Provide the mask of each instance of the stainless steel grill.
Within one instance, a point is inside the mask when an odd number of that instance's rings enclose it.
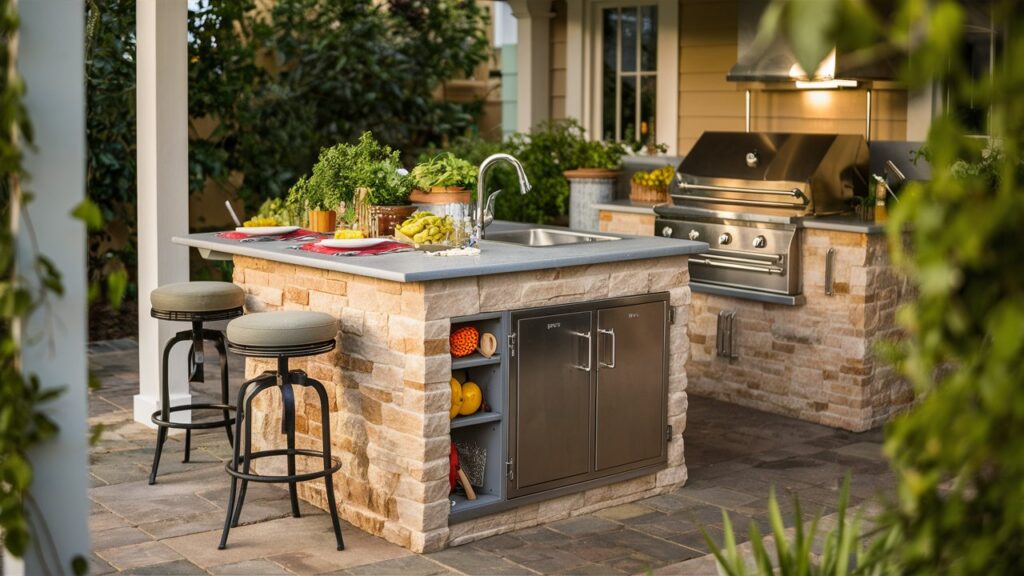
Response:
[[[657,207],[657,232],[664,236],[704,241],[710,244],[709,252],[690,259],[690,276],[695,290],[719,293],[785,304],[801,303],[800,223],[803,218],[838,213],[848,209],[850,200],[868,193],[868,149],[863,137],[852,135],[708,132],[703,134],[678,168],[679,190],[672,195],[673,203]]]

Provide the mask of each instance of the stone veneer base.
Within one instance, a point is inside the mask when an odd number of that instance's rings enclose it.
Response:
[[[687,364],[691,391],[697,394],[852,431],[864,431],[879,425],[913,403],[912,388],[883,360],[877,359],[875,349],[880,343],[900,338],[894,315],[908,289],[906,281],[892,268],[885,236],[804,228],[802,248],[804,306],[776,305],[694,292],[689,327],[692,354]],[[717,314],[724,309],[736,311],[738,358],[730,359],[716,356]],[[835,249],[834,296],[825,296],[825,255],[829,248]]]
[[[330,353],[306,359],[294,359],[290,364],[324,383],[328,392],[333,451],[343,462],[334,480],[341,516],[357,527],[417,552],[431,551],[657,494],[683,485],[687,478],[681,434],[676,434],[668,445],[668,466],[660,472],[448,526],[449,379],[451,368],[448,339],[451,318],[492,311],[511,310],[668,291],[676,322],[670,328],[668,421],[675,431],[685,431],[687,399],[685,366],[689,351],[687,324],[690,296],[687,257],[683,256],[419,283],[397,283],[236,255],[233,281],[246,291],[248,312],[288,309],[306,309],[328,312],[341,320],[338,349]],[[255,449],[281,446],[279,398],[274,390],[256,399],[252,416]],[[320,441],[320,407],[309,393],[296,398],[297,447],[316,448]],[[323,481],[300,483],[300,497],[318,506],[327,505]],[[249,378],[275,366],[266,360],[247,359],[246,373]],[[257,472],[270,473],[283,469],[284,462],[258,462]],[[299,470],[318,465],[299,458]]]

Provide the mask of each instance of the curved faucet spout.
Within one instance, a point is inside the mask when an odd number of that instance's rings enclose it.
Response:
[[[521,194],[525,194],[532,189],[522,164],[510,154],[498,153],[488,157],[480,164],[477,179],[476,216],[474,230],[474,240],[477,241],[484,238],[484,229],[493,219],[494,196],[498,195],[498,191],[489,199],[485,199],[485,181],[486,175],[490,168],[497,163],[503,161],[512,165],[516,171]]]

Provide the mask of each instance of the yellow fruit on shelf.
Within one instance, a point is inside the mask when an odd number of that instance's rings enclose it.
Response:
[[[459,410],[459,414],[465,416],[471,415],[477,412],[480,408],[482,404],[482,392],[480,388],[476,383],[469,381],[461,386],[462,398],[461,406]]]
[[[463,399],[462,386],[457,379],[451,378],[450,382],[451,392],[451,398],[450,419],[454,419],[459,414],[463,404]]]
[[[334,239],[361,239],[365,237],[361,230],[341,229],[343,230],[337,230],[334,235]]]

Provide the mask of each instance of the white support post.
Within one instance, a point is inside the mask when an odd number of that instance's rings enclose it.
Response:
[[[518,34],[517,47],[518,80],[517,92],[517,129],[521,132],[527,132],[537,124],[549,118],[550,96],[550,34],[551,0],[508,0],[517,21]]]
[[[35,472],[30,492],[35,506],[28,507],[32,538],[37,546],[30,546],[22,562],[5,555],[2,574],[71,574],[71,562],[77,555],[88,559],[90,549],[88,525],[89,505],[88,490],[86,258],[85,226],[70,214],[83,199],[85,188],[84,14],[81,3],[25,1],[19,3],[21,27],[18,66],[27,86],[25,103],[34,131],[35,147],[24,150],[24,166],[30,176],[22,185],[35,198],[18,216],[16,265],[27,282],[34,282],[35,243],[40,253],[50,258],[63,275],[64,296],[51,296],[49,306],[41,308],[19,326],[22,344],[22,369],[38,376],[43,388],[65,388],[61,396],[40,407],[59,427],[59,434],[28,452]]]
[[[150,415],[159,408],[162,346],[173,334],[185,326],[150,318],[150,291],[161,285],[189,280],[188,249],[171,244],[171,237],[188,234],[188,153],[187,0],[137,0],[138,240],[139,338],[140,391],[134,398],[134,416],[137,421],[151,426]],[[189,403],[190,395],[185,372],[187,345],[178,345],[170,361],[170,404],[175,405]],[[186,413],[176,413],[176,421],[187,421]]]

